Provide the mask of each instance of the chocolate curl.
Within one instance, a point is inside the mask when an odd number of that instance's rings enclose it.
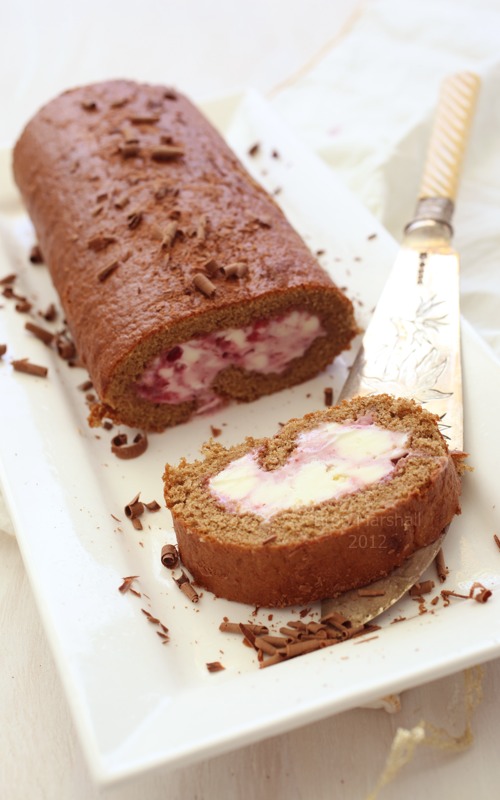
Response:
[[[479,582],[474,582],[471,587],[469,593],[469,597],[475,600],[480,603],[485,603],[492,596],[492,592]]]
[[[324,402],[325,406],[330,407],[332,406],[333,402],[333,388],[331,387],[326,387],[324,390]]]
[[[38,339],[48,346],[52,344],[54,340],[54,334],[46,329],[31,322],[25,322],[25,329],[32,333]]]
[[[203,293],[206,297],[211,297],[215,294],[216,288],[214,284],[210,280],[207,276],[202,273],[196,273],[193,278],[193,283],[196,289]]]
[[[171,145],[160,145],[153,149],[151,153],[151,158],[157,162],[167,162],[183,157],[185,152],[182,147]]]
[[[182,574],[179,578],[174,578],[175,583],[191,602],[196,603],[199,601],[199,596],[194,588],[185,572],[181,570]]]
[[[161,554],[161,561],[163,565],[167,568],[174,569],[178,565],[179,561],[179,555],[175,546],[171,544],[167,544],[162,547]]]
[[[30,375],[41,377],[46,377],[48,373],[48,368],[43,366],[31,363],[26,357],[25,359],[21,359],[13,360],[11,363],[15,371],[21,372]]]
[[[228,279],[233,277],[237,278],[244,277],[248,272],[248,265],[243,262],[236,262],[220,268],[220,271],[225,278]]]
[[[144,511],[144,504],[139,500],[140,494],[139,492],[124,508],[126,516],[130,519],[133,520],[142,515]]]
[[[417,583],[412,586],[409,592],[411,597],[418,597],[422,595],[427,594],[431,592],[435,585],[434,581],[430,580],[427,580],[420,583]]]
[[[114,455],[122,459],[130,459],[138,457],[146,451],[148,446],[148,441],[145,433],[138,433],[134,438],[132,443],[128,444],[128,438],[126,434],[117,434],[111,441],[111,450]]]
[[[445,563],[442,547],[438,552],[435,559],[435,563],[438,577],[440,582],[442,583],[445,581],[449,571]]]

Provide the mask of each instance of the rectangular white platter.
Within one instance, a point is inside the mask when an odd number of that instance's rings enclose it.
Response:
[[[419,616],[417,604],[406,598],[383,616],[378,635],[362,646],[355,640],[260,670],[255,653],[243,645],[240,637],[218,631],[224,616],[236,622],[261,621],[275,629],[302,610],[258,610],[203,594],[198,604],[189,603],[160,562],[161,545],[174,540],[170,517],[166,509],[144,516],[144,531],[135,531],[122,509],[139,490],[142,499],[162,501],[162,474],[165,462],[195,457],[215,426],[223,431],[218,441],[230,445],[246,435],[272,435],[284,420],[323,407],[323,389],[332,385],[337,397],[355,349],[321,376],[301,386],[248,405],[236,405],[149,438],[148,452],[136,460],[122,461],[111,455],[110,440],[118,432],[89,429],[84,393],[78,387],[87,377],[83,370],[70,367],[24,329],[27,316],[16,312],[11,300],[1,298],[0,338],[9,348],[0,365],[1,427],[0,453],[2,486],[41,614],[94,777],[104,785],[162,766],[177,767],[233,749],[500,655],[497,597],[484,604],[457,599],[446,608],[441,601],[427,613]],[[217,103],[205,109],[255,176],[271,191],[313,251],[325,251],[320,260],[354,301],[360,324],[365,326],[398,250],[395,242],[323,164],[288,131],[260,97],[250,94],[239,102]],[[500,366],[472,330],[464,323],[465,437],[475,471],[464,479],[463,514],[454,521],[445,544],[449,588],[465,591],[477,580],[494,589],[500,582],[500,556],[492,535],[499,531],[493,443],[500,439],[500,420],[494,404],[500,393]],[[35,314],[57,300],[45,267],[31,265],[27,256],[35,239],[10,175],[10,153],[2,152],[0,162],[0,277],[17,272],[16,290],[30,297]],[[47,380],[14,372],[9,360],[27,357],[50,368]],[[165,645],[142,609],[157,618],[169,629],[170,641]],[[141,596],[117,591],[125,576],[139,575],[134,584]],[[205,664],[219,660],[226,669],[210,674]],[[259,142],[258,156],[248,156],[249,147]],[[397,615],[408,618],[400,624],[390,624]]]

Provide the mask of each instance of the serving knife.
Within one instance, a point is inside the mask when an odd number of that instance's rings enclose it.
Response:
[[[405,227],[402,245],[363,339],[362,344],[339,399],[382,393],[412,398],[439,418],[439,426],[450,450],[463,450],[462,389],[460,353],[459,257],[452,247],[452,220],[460,173],[480,84],[478,76],[470,72],[461,72],[445,79],[442,85],[414,216]],[[400,599],[418,580],[440,551],[447,528],[436,542],[418,551],[387,577],[370,584],[373,597],[360,597],[356,589],[322,602],[322,617],[334,611],[344,615],[357,627],[373,619]]]

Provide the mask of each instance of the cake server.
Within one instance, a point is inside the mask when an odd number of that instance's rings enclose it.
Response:
[[[412,398],[438,417],[440,429],[451,450],[461,450],[463,446],[462,391],[460,352],[459,259],[451,244],[453,232],[451,224],[460,172],[479,87],[479,78],[471,72],[460,72],[443,81],[415,213],[405,228],[402,245],[363,339],[361,347],[339,399],[381,393]],[[381,596],[360,597],[356,589],[322,602],[322,615],[336,611],[346,616],[355,625],[360,625],[377,616],[396,602],[416,582],[438,553],[445,535],[446,529],[435,543],[419,550],[389,576],[369,586]]]

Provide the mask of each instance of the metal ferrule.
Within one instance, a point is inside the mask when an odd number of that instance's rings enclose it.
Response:
[[[453,201],[445,197],[428,197],[419,200],[416,207],[415,214],[411,221],[406,225],[404,230],[405,234],[411,233],[414,229],[423,227],[433,223],[437,223],[441,226],[445,226],[449,229],[450,239],[453,233],[453,230],[451,222],[454,210],[454,205]]]

